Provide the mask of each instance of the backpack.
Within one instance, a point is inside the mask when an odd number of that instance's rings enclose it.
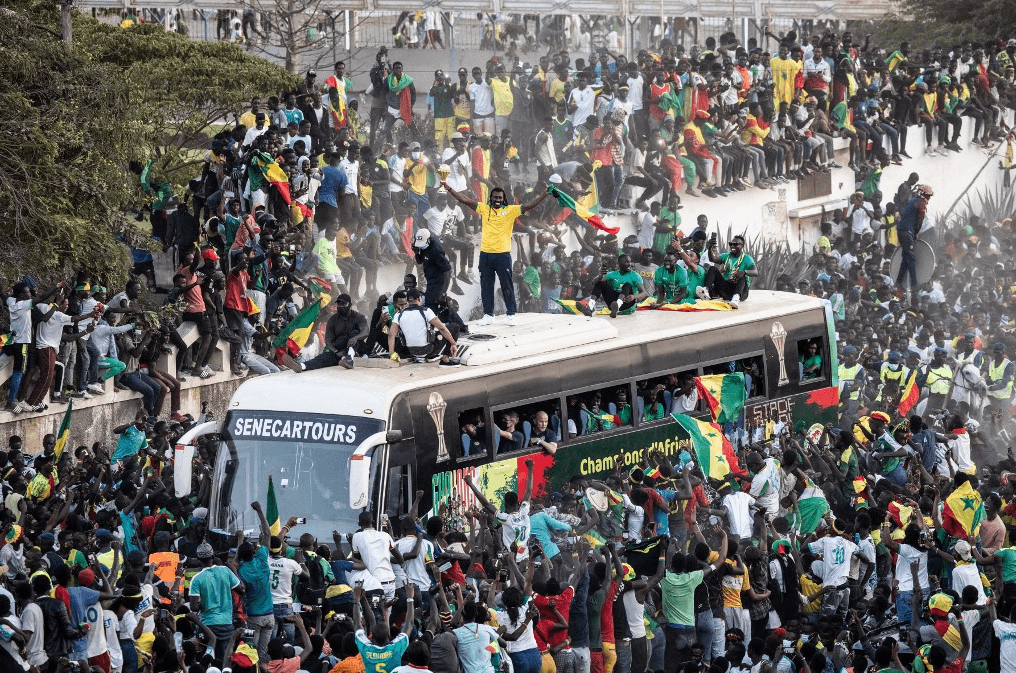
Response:
[[[310,578],[300,578],[297,590],[297,597],[302,605],[317,606],[321,605],[326,583],[324,570],[322,566],[323,561],[318,555],[307,552],[307,564]]]
[[[430,345],[434,345],[437,337],[437,332],[433,325],[426,318],[426,307],[422,305],[411,305],[399,312],[400,316],[406,313],[412,311],[418,312],[423,320],[427,331],[427,343]],[[402,319],[400,318],[400,323]]]

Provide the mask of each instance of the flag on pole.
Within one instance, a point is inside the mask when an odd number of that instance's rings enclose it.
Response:
[[[58,432],[54,452],[56,462],[58,462],[69,438],[70,430],[70,424],[73,402],[71,399],[66,410]]]
[[[710,410],[713,421],[717,423],[736,422],[740,413],[744,406],[747,395],[743,371],[724,374],[701,376],[695,379],[699,395],[704,399]]]
[[[696,459],[705,476],[715,479],[721,479],[731,472],[738,473],[742,472],[735,453],[730,442],[716,423],[703,422],[683,414],[675,413],[671,415],[678,423],[678,435],[691,440]]]
[[[589,199],[583,198],[584,203],[577,202],[574,198],[560,189],[552,183],[548,183],[548,194],[556,199],[561,208],[569,209],[574,212],[580,218],[595,228],[610,234],[615,235],[621,230],[616,227],[608,227],[602,220],[599,215],[589,208]]]
[[[963,538],[973,535],[977,535],[981,524],[985,517],[982,499],[979,493],[971,487],[970,482],[965,482],[960,487],[956,489],[946,498],[942,513],[942,524],[946,531],[953,536]]]
[[[909,377],[903,389],[898,407],[898,412],[901,417],[906,417],[920,399],[920,390],[917,384],[918,369],[914,368]]]
[[[277,503],[272,476],[269,474],[269,482],[265,513],[271,535],[279,535],[281,528]]]
[[[316,321],[323,307],[331,301],[331,296],[325,293],[320,295],[317,301],[303,309],[299,314],[282,329],[272,342],[272,347],[286,349],[290,352],[298,353],[306,344],[309,339]]]
[[[914,513],[913,508],[896,501],[891,501],[887,507],[890,519],[898,528],[905,528],[909,525]]]

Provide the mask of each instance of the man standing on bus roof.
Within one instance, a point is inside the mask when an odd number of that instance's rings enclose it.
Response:
[[[709,259],[715,266],[708,268],[704,283],[712,298],[720,298],[736,307],[742,301],[746,300],[750,287],[750,279],[759,275],[753,258],[744,251],[745,237],[738,235],[733,237],[729,244],[729,252],[717,254],[717,240],[714,234],[708,243]]]
[[[445,251],[439,239],[433,236],[431,231],[425,227],[417,229],[412,248],[416,263],[422,265],[426,283],[426,299],[424,305],[432,309],[436,308],[439,299],[444,293],[449,280],[452,268]]]
[[[305,363],[300,363],[287,353],[283,357],[283,363],[296,373],[338,365],[348,369],[353,369],[353,358],[356,346],[370,334],[366,317],[351,308],[351,296],[344,293],[339,295],[336,301],[336,311],[327,322],[325,339],[327,347],[321,354]],[[342,353],[347,353],[343,358]]]
[[[543,189],[541,195],[528,203],[519,205],[508,205],[505,189],[498,187],[491,188],[487,203],[479,203],[476,199],[458,192],[443,182],[441,186],[458,201],[478,213],[481,218],[481,249],[479,263],[483,315],[478,325],[490,325],[494,319],[494,286],[495,274],[499,281],[506,309],[508,326],[515,326],[516,301],[512,276],[511,235],[515,220],[540,204],[549,194]]]
[[[473,482],[471,475],[466,474],[464,480],[473,492],[482,507],[490,512],[503,522],[502,531],[504,547],[516,554],[516,561],[520,563],[529,557],[529,551],[527,545],[531,533],[530,516],[530,501],[534,477],[533,473],[534,461],[528,457],[525,461],[527,473],[525,490],[521,502],[517,493],[509,490],[504,496],[503,503],[505,511],[500,511],[491,504]]]

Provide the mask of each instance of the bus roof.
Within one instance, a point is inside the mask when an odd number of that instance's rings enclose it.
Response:
[[[503,321],[484,327],[471,326],[474,336],[460,338],[460,347],[468,345],[463,358],[467,365],[456,368],[446,368],[433,364],[407,363],[391,368],[357,366],[352,370],[334,367],[300,373],[287,372],[254,378],[243,383],[234,395],[229,409],[301,412],[360,416],[378,414],[384,420],[388,403],[400,393],[420,387],[454,382],[559,360],[562,350],[569,350],[569,356],[580,356],[757,321],[775,320],[783,316],[822,308],[823,302],[818,298],[788,293],[756,290],[738,310],[693,312],[647,311],[616,318],[526,313],[517,315],[517,325],[509,328]],[[483,339],[473,338],[480,335],[490,335]]]

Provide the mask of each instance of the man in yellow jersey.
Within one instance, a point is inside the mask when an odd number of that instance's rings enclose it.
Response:
[[[541,190],[540,196],[525,204],[508,206],[505,189],[494,186],[490,191],[488,203],[480,203],[476,199],[457,192],[442,181],[442,186],[458,201],[478,213],[481,219],[481,248],[479,264],[483,316],[478,325],[488,325],[493,322],[495,274],[499,280],[508,318],[507,325],[515,326],[516,302],[512,277],[511,235],[515,219],[537,207],[548,195],[546,189]]]

